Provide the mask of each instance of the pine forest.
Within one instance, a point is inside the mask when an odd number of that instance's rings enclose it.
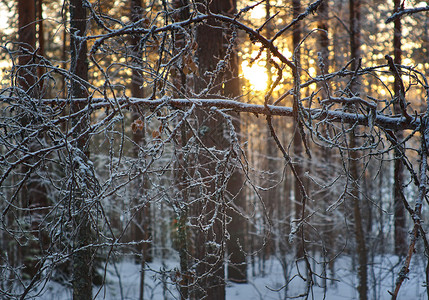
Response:
[[[0,0],[0,299],[133,299],[228,300],[243,299],[429,299],[429,165],[429,1],[373,0],[267,0],[253,1],[231,0]]]

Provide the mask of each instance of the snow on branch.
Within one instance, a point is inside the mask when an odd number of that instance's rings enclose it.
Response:
[[[398,18],[399,18],[404,15],[409,15],[420,12],[429,11],[429,4],[428,6],[412,8],[402,9],[394,13],[390,17],[386,19],[385,23],[387,24],[391,22],[392,22]]]
[[[159,99],[125,97],[116,99],[120,109],[127,109],[136,106],[152,109],[162,106],[168,106],[179,109],[190,107],[193,105],[203,108],[210,109],[212,106],[220,109],[228,109],[236,112],[245,113],[252,113],[256,115],[272,115],[289,117],[293,117],[293,107],[267,105],[267,106],[240,102],[239,101],[222,99],[176,99],[168,97],[164,97]],[[350,113],[338,110],[314,109],[303,108],[307,116],[315,120],[323,120],[331,122],[338,122],[368,126],[370,117],[369,115],[354,113]],[[384,129],[397,130],[402,130],[409,129],[414,130],[420,128],[421,118],[417,115],[408,120],[404,117],[390,116],[384,115],[377,113],[374,118],[373,125]],[[103,98],[92,98],[89,105],[91,109],[99,109],[112,107],[113,99]],[[44,99],[40,101],[45,105],[62,105],[71,103],[69,99]],[[88,103],[88,99],[84,98],[76,98],[71,101],[77,102]],[[1,97],[5,101],[14,99],[9,97]],[[351,100],[356,101],[356,99]]]

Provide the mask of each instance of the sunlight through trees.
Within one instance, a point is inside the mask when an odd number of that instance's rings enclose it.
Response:
[[[260,1],[220,0],[124,1],[56,0],[0,1],[0,52],[0,299],[9,299],[313,299],[428,299],[429,243],[427,239],[429,116],[428,106],[429,6],[417,1],[264,0]]]

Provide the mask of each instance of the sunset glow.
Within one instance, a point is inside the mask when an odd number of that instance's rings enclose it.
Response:
[[[244,78],[248,80],[252,88],[258,91],[264,91],[267,87],[268,76],[266,70],[265,66],[262,66],[257,63],[251,64],[250,66],[248,61],[243,61],[241,65]]]

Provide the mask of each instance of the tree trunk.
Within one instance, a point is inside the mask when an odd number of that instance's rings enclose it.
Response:
[[[44,32],[43,11],[43,0],[37,0],[37,10],[38,38],[38,53],[41,57],[45,55],[45,45]],[[51,95],[47,95],[43,93],[45,92],[50,92],[48,91],[44,91],[43,80],[40,80],[39,87],[38,87],[40,94],[44,97],[48,97]],[[38,77],[41,79],[44,73],[44,68],[42,64],[41,63],[38,67],[37,72]]]
[[[227,213],[232,218],[227,228],[231,238],[227,242],[227,247],[229,256],[228,271],[228,279],[237,283],[247,283],[247,265],[245,252],[247,249],[247,244],[246,231],[247,233],[246,219],[240,214],[229,208]],[[230,98],[238,97],[241,93],[239,78],[239,70],[238,55],[236,51],[232,51],[230,58],[230,65],[223,77],[225,82],[222,94]],[[237,208],[245,213],[246,209],[246,195],[244,191],[244,177],[241,170],[237,167],[231,176],[227,186],[227,194]],[[236,113],[230,113],[233,125],[238,138],[240,138],[241,127],[241,121],[240,114]],[[230,15],[236,12],[236,0],[232,1],[226,1],[226,6],[224,6],[222,12]],[[223,40],[226,44],[232,33],[228,32],[228,37]],[[237,154],[237,166],[240,159],[239,154]],[[233,143],[231,140],[226,143]]]
[[[34,57],[30,54],[35,50],[36,44],[36,23],[35,16],[36,12],[35,1],[22,0],[18,0],[18,25],[19,27],[18,32],[18,36],[22,53],[19,57],[19,66],[27,66],[27,67],[21,68],[22,72],[19,73],[19,78],[18,82],[21,88],[29,93],[34,92],[29,90],[35,83],[35,71],[33,67],[29,68],[28,65]]]
[[[367,282],[367,253],[366,246],[364,229],[361,212],[360,203],[359,178],[359,171],[358,167],[359,157],[357,151],[351,150],[349,163],[350,165],[350,177],[352,186],[350,192],[353,207],[354,229],[357,248],[358,264],[358,277],[359,283],[357,288],[360,300],[366,300],[368,291]],[[349,146],[351,149],[357,146],[354,130],[350,135],[350,139]]]
[[[278,168],[276,162],[278,150],[273,137],[271,137],[271,133],[267,130],[266,145],[265,147],[266,151],[267,172],[266,187],[270,189],[262,194],[262,195],[266,210],[267,220],[264,219],[264,224],[265,228],[264,239],[266,239],[262,260],[262,273],[265,273],[265,260],[275,253],[275,246],[274,241],[276,233],[273,222],[275,207],[275,199],[278,199],[278,186],[275,185],[278,180]],[[270,51],[267,51],[266,60],[267,84],[266,91],[269,91],[273,82],[273,75],[271,69],[271,55]],[[270,22],[265,25],[265,36],[269,39],[273,36],[272,27]],[[268,20],[271,16],[271,4],[269,0],[266,0],[265,6],[266,14],[265,19]],[[277,119],[273,118],[272,122],[274,127]],[[272,99],[269,99],[270,104]]]
[[[403,192],[404,179],[403,170],[403,165],[401,158],[404,154],[405,145],[403,144],[398,144],[394,152],[395,157],[394,164],[394,246],[395,254],[399,256],[405,256],[407,252],[407,236],[405,212],[404,202],[405,200]],[[401,23],[401,17],[394,20],[394,37],[393,41],[394,53],[394,65],[401,65],[402,61],[401,38],[402,34]],[[395,99],[394,106],[394,114],[401,114],[401,108],[399,102],[401,98],[401,83],[399,79],[395,77],[394,88]],[[401,0],[394,0],[394,12],[397,12],[400,8],[401,4]],[[403,140],[403,131],[396,131],[396,138],[398,143]]]
[[[301,135],[299,131],[297,120],[295,118],[293,127],[295,131],[293,137],[293,145],[295,160],[295,167],[297,178],[304,179],[303,158],[303,143]],[[294,188],[295,214],[295,219],[300,220],[304,217],[302,212],[303,202],[303,196],[301,190],[301,182],[295,178]],[[294,26],[292,37],[292,42],[295,53],[295,63],[298,69],[300,68],[301,60],[300,48],[298,48],[299,44],[301,41],[301,22],[297,22]],[[304,255],[304,248],[303,229],[302,226],[297,233],[296,244],[296,257],[301,259]],[[292,0],[293,14],[293,18],[296,19],[301,11],[301,0]],[[294,105],[297,105],[297,101],[301,99],[294,99]],[[296,98],[297,94],[294,94],[294,98]]]
[[[330,63],[329,56],[329,38],[328,34],[329,28],[329,1],[323,1],[318,8],[318,27],[320,30],[318,33],[318,41],[319,51],[318,55],[320,72],[320,76],[326,76],[329,72],[329,67]],[[331,274],[334,274],[334,259],[332,259],[335,254],[336,240],[337,233],[335,229],[335,222],[330,218],[326,218],[322,229],[321,236],[326,244],[325,252],[327,257],[324,260],[330,262],[328,263]],[[320,159],[316,164],[317,171],[325,185],[330,181],[330,167],[335,162],[331,148],[320,145],[318,156]],[[330,205],[329,202],[333,193],[332,193],[331,189],[325,189],[317,194],[322,201],[322,209],[325,210]],[[323,82],[320,91],[322,99],[328,99],[328,82]],[[329,125],[323,123],[321,133],[324,137],[329,139],[328,134],[331,131]],[[327,287],[327,266],[326,263],[323,267],[324,272],[323,285],[325,290]]]
[[[217,209],[217,216],[208,232],[198,231],[196,239],[196,259],[201,260],[196,269],[197,276],[201,281],[201,291],[194,294],[198,298],[205,296],[209,299],[225,299],[224,254],[223,250],[225,231],[225,210],[211,199],[201,199],[204,201],[193,207],[192,215],[205,214],[204,218],[205,222],[209,221]],[[196,29],[196,43],[198,47],[196,51],[198,61],[199,75],[195,78],[195,91],[199,93],[206,91],[202,97],[218,95],[235,96],[239,94],[239,87],[237,81],[238,70],[235,60],[236,54],[232,53],[232,60],[229,62],[233,72],[228,72],[229,67],[219,73],[212,86],[206,86],[210,79],[206,72],[215,72],[219,58],[225,57],[226,51],[225,46],[231,37],[223,37],[223,30],[215,27],[223,26],[214,20],[208,20],[206,24],[200,24]],[[225,123],[218,120],[219,116],[210,116],[207,111],[197,109],[197,117],[200,128],[207,129],[201,135],[201,140],[207,148],[227,149],[224,134]],[[218,194],[215,188],[217,184],[214,180],[220,175],[216,173],[216,163],[206,151],[201,150],[199,162],[202,167],[198,171],[203,178],[212,178],[207,181],[203,179],[208,190],[207,192],[215,197],[225,197]],[[236,0],[218,0],[210,3],[210,10],[215,13],[232,14],[236,9]],[[232,260],[238,260],[238,263],[233,262],[231,275],[241,281],[246,277],[243,265],[244,255],[233,248]],[[231,178],[229,186],[234,185],[235,178]],[[237,243],[237,237],[233,236],[231,242]],[[234,195],[235,191],[230,191],[230,195]],[[244,229],[237,232],[241,235]],[[204,12],[206,8],[199,7]],[[238,218],[237,213],[233,217]]]
[[[39,173],[36,167],[29,167],[32,165],[39,166],[40,157],[35,156],[30,163],[23,166],[22,170],[28,177],[21,194],[22,206],[27,209],[25,213],[30,221],[29,228],[31,232],[28,243],[23,243],[24,245],[21,250],[20,254],[26,267],[23,271],[25,277],[32,278],[38,274],[41,266],[39,260],[42,254],[44,248],[48,247],[47,243],[46,232],[41,231],[41,223],[46,212],[46,208],[48,204],[46,187]],[[19,58],[18,84],[21,89],[26,92],[26,96],[33,97],[38,97],[37,89],[34,85],[37,78],[36,67],[31,65],[36,63],[32,54],[36,47],[36,5],[35,1],[30,1],[20,0],[18,3],[18,21],[19,25],[18,34],[21,52]],[[43,140],[43,136],[39,136],[35,139],[31,139],[28,143],[29,152],[36,152],[39,147],[39,142]],[[20,120],[23,127],[32,126],[33,119],[25,116]]]
[[[73,219],[74,227],[76,230],[72,247],[73,251],[73,273],[72,277],[73,295],[73,300],[88,300],[92,299],[92,256],[93,252],[90,246],[92,238],[89,214],[89,206],[84,203],[88,200],[91,186],[90,178],[76,174],[78,178],[74,178],[74,185],[71,191],[72,197]],[[87,11],[83,4],[82,0],[71,0],[70,3],[71,63],[71,73],[87,82],[88,76],[87,45],[86,40],[81,40],[86,34]],[[77,170],[81,168],[81,164],[88,166],[89,154],[88,144],[89,136],[85,131],[89,128],[89,117],[86,112],[82,112],[72,120],[72,126],[76,128],[73,134],[75,151],[73,149],[71,154],[73,159],[72,166],[73,170]],[[87,98],[87,93],[85,87],[79,82],[72,78],[71,83],[71,114],[76,113],[85,109],[86,103],[75,103],[72,98]],[[79,182],[81,179],[84,184]]]
[[[351,199],[353,205],[354,227],[358,259],[358,277],[359,283],[358,287],[359,299],[363,300],[367,299],[368,288],[367,285],[367,254],[365,236],[363,225],[360,205],[359,176],[358,159],[359,159],[357,151],[351,150],[349,162],[350,166],[350,177],[352,186],[350,191]],[[361,47],[360,8],[361,4],[359,0],[349,0],[350,22],[350,40],[351,58],[353,61],[351,65],[352,70],[358,68],[361,55]],[[349,145],[351,149],[357,146],[355,131],[356,127],[350,134],[350,140]],[[350,89],[352,94],[358,94],[359,90],[359,83],[355,80],[351,84]]]
[[[193,294],[196,299],[207,297],[204,299],[225,299],[224,259],[222,257],[224,254],[221,248],[213,245],[222,245],[224,234],[222,229],[224,225],[222,218],[218,216],[213,222],[210,229],[205,232],[197,229],[195,243],[195,258],[199,262],[196,268],[196,276],[200,280],[199,289]],[[195,78],[195,90],[197,93],[202,91],[207,87],[207,83],[210,79],[205,76],[206,72],[215,70],[217,63],[217,57],[222,57],[223,51],[223,42],[222,31],[213,27],[220,24],[211,20],[204,24],[199,25],[196,30],[197,54],[200,77]],[[202,134],[201,140],[208,149],[213,147],[218,149],[224,146],[218,143],[221,142],[223,124],[220,124],[204,110],[198,109],[196,113],[199,125],[208,131]],[[216,164],[206,151],[200,151],[198,161],[200,165],[205,167],[198,170],[202,178],[209,178],[204,181],[207,188],[206,195],[213,195],[215,186],[212,178],[216,176]],[[213,216],[214,211],[220,209],[211,201],[200,194],[198,203],[193,206],[192,216],[196,216],[204,214],[203,219],[204,224],[208,223]],[[214,1],[210,7],[212,11],[218,13],[220,1]],[[213,89],[212,94],[220,92]]]
[[[151,237],[151,232],[150,228],[151,220],[151,211],[150,204],[147,198],[147,191],[149,187],[148,179],[146,174],[142,174],[142,176],[136,180],[136,194],[133,200],[133,205],[136,210],[135,218],[131,224],[132,239],[136,242],[135,250],[137,254],[137,260],[141,263],[140,276],[140,286],[139,299],[144,300],[145,271],[145,263],[152,259],[150,254],[151,246],[150,242],[141,242],[148,241]],[[143,66],[143,50],[140,43],[141,35],[132,35],[130,43],[132,48],[132,60],[131,93],[131,97],[144,98],[144,79],[142,70]],[[133,112],[132,117],[133,121],[140,119],[144,127],[133,131],[132,140],[136,144],[133,149],[134,155],[138,160],[140,149],[138,146],[143,147],[146,143],[146,130],[144,116],[137,112]],[[130,0],[130,21],[135,22],[143,18],[143,14],[144,8],[142,0]]]
[[[180,273],[178,278],[179,291],[181,300],[189,299],[190,282],[193,277],[189,267],[190,264],[191,242],[189,242],[188,217],[188,211],[190,200],[190,193],[188,185],[191,179],[189,175],[190,170],[188,162],[191,152],[184,150],[188,142],[188,131],[185,125],[182,125],[180,129],[180,139],[179,146],[182,148],[177,153],[174,176],[175,180],[175,186],[178,190],[177,197],[179,203],[184,203],[178,209],[179,213],[176,217],[177,221],[177,251],[179,252],[180,268]],[[187,88],[186,75],[182,68],[176,67],[171,74],[176,93],[176,98],[187,94]],[[177,0],[173,2],[173,7],[176,11],[173,19],[177,22],[188,19],[190,15],[188,0]],[[186,45],[186,36],[181,32],[175,32],[174,39],[175,46],[174,49],[174,54],[177,55],[181,49]]]
[[[228,280],[238,283],[247,283],[247,265],[245,252],[247,249],[247,242],[246,233],[247,231],[246,220],[242,215],[231,209],[228,209],[228,215],[232,218],[228,226],[228,231],[230,235],[230,239],[227,241],[227,245],[229,257],[228,268]],[[244,190],[243,174],[239,170],[235,170],[228,183],[227,189],[228,194],[236,207],[244,213],[246,212],[246,196]],[[233,114],[234,119],[233,123],[238,135],[240,131],[240,119],[238,114]]]
[[[329,25],[329,1],[323,1],[320,5],[318,9],[318,27],[321,31],[318,32],[318,41],[320,53],[321,62],[323,63],[320,67],[322,73],[326,75],[329,71],[329,39],[328,35]],[[325,99],[326,94],[326,90],[322,87],[322,98]]]

